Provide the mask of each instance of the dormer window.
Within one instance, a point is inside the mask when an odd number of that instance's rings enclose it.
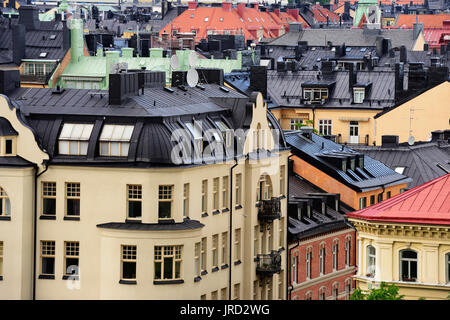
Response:
[[[13,152],[13,140],[11,139],[5,139],[5,155],[11,155]]]
[[[328,88],[304,88],[303,91],[303,97],[305,101],[310,102],[320,102],[320,103],[324,100],[328,99]]]
[[[354,103],[363,103],[363,102],[365,98],[365,89],[363,88],[354,88]]]
[[[110,156],[127,157],[128,155],[131,137],[134,129],[134,125],[104,125],[102,132],[100,136],[100,145],[99,150],[100,156]]]
[[[89,141],[90,136],[93,128],[93,124],[81,124],[65,123],[59,137],[59,155],[87,155],[87,152]]]
[[[225,140],[226,147],[230,147],[231,145],[231,131],[229,127],[221,120],[217,120],[219,121],[215,121],[216,126],[218,127],[222,135],[223,139],[224,142]]]
[[[192,135],[194,139],[194,143],[198,152],[203,152],[203,138],[201,129],[199,125],[189,122],[184,123]]]

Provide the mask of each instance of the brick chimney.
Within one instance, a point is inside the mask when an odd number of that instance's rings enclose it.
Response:
[[[197,7],[197,2],[195,1],[189,1],[188,4],[188,10],[192,10],[190,9],[195,10]]]
[[[291,16],[296,20],[298,20],[299,14],[298,9],[294,8],[289,8],[288,10],[287,8],[287,13]]]
[[[274,14],[279,17],[280,15],[280,10],[281,9],[277,8],[275,9],[274,10]]]
[[[241,16],[242,17],[246,6],[245,3],[238,3],[237,5],[237,9],[239,16]]]
[[[222,2],[222,8],[224,11],[228,11],[230,12],[232,8],[232,3],[230,2]]]
[[[252,3],[254,9],[258,10],[259,7],[258,2],[254,2],[256,3]]]

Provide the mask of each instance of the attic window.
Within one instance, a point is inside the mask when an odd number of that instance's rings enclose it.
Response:
[[[205,17],[204,21],[207,22],[208,22],[209,18],[210,17]]]
[[[360,52],[365,52],[367,48],[362,48],[361,47]]]
[[[192,135],[193,136],[195,145],[197,149],[197,152],[203,152],[203,139],[201,129],[197,124],[189,122],[184,123]]]
[[[51,34],[53,35],[50,35],[49,39],[51,40],[55,40],[56,39],[56,35],[55,34]]]
[[[221,132],[223,139],[226,143],[226,146],[229,147],[231,146],[231,132],[227,125],[221,120],[216,120],[218,121],[215,121],[216,126],[218,127]]]
[[[218,20],[221,22],[223,22],[224,18],[222,17]]]
[[[365,89],[363,88],[354,88],[354,103],[363,103],[365,96]]]
[[[350,47],[346,47],[346,52],[350,52],[351,50],[351,48]]]
[[[399,167],[395,167],[394,171],[395,169],[395,173],[396,172],[400,174],[404,174],[403,173],[406,167],[402,166],[397,166]]]
[[[47,56],[47,52],[43,52],[41,53],[40,53],[39,57],[41,58],[45,58]]]
[[[65,123],[61,131],[59,138],[59,154],[64,155],[87,155],[88,143],[93,128],[93,124],[81,124]]]
[[[99,150],[101,156],[128,156],[131,137],[135,126],[129,125],[104,125],[100,138],[100,146]]]

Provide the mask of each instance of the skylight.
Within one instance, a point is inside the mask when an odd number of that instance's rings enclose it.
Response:
[[[207,22],[208,22],[209,18],[210,17],[205,17],[204,21]]]
[[[404,174],[403,173],[405,169],[405,167],[401,166],[398,166],[397,168],[396,166],[394,170],[396,170],[394,171],[400,174]]]
[[[41,53],[40,53],[39,57],[41,58],[45,58],[47,56],[47,52],[43,52]]]
[[[55,40],[56,39],[56,35],[55,34],[51,34],[53,35],[50,35],[49,39],[51,40]]]

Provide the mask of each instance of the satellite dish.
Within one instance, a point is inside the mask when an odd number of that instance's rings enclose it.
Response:
[[[179,62],[178,56],[174,55],[173,55],[170,60],[170,64],[172,69],[174,70],[178,69],[180,65]]]
[[[414,136],[410,136],[408,139],[408,144],[412,146],[413,145],[414,145],[415,140]]]
[[[191,67],[195,67],[197,62],[197,54],[193,51],[191,51],[188,58],[190,68]]]
[[[194,87],[198,84],[199,78],[198,72],[194,69],[189,69],[187,73],[187,82],[189,86],[190,87]]]

